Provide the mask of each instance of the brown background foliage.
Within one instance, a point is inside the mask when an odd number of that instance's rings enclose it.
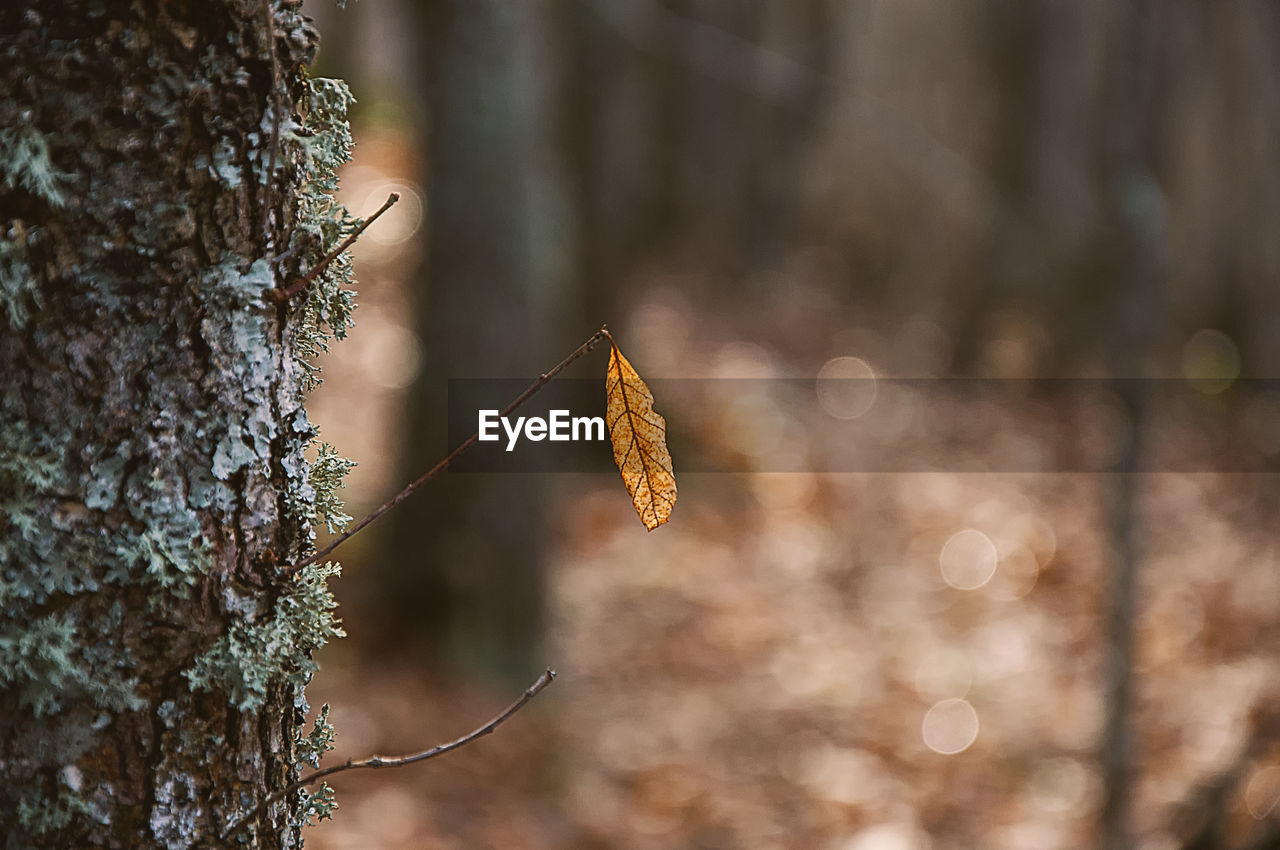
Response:
[[[941,471],[830,474],[850,440],[847,421],[777,393],[718,392],[706,381],[697,394],[656,404],[738,472],[680,474],[680,505],[669,524],[646,535],[614,475],[444,476],[438,498],[472,508],[448,516],[425,508],[400,531],[344,547],[343,609],[352,638],[327,650],[310,700],[333,702],[341,756],[411,749],[464,732],[504,705],[547,662],[561,670],[557,683],[497,734],[442,762],[388,775],[339,777],[339,817],[308,838],[316,847],[566,847],[1073,848],[1114,839],[1113,809],[1137,847],[1247,847],[1274,837],[1280,766],[1274,742],[1280,583],[1274,532],[1279,397],[1214,394],[1223,425],[1262,459],[1255,474],[1149,472],[1133,478],[1066,472],[961,473],[951,444],[900,445],[919,415],[997,444],[1033,416],[1102,458],[1123,459],[1130,420],[1156,434],[1163,411],[1134,412],[1123,395],[1101,410],[997,409],[977,398],[902,413],[872,437]],[[376,504],[421,470],[427,402],[444,394],[444,377],[534,377],[606,320],[646,378],[812,378],[859,361],[879,376],[1096,377],[1276,376],[1280,210],[1280,14],[1268,3],[603,2],[376,4],[323,13],[322,71],[350,78],[363,104],[344,196],[366,215],[394,188],[406,198],[356,246],[362,304],[353,336],[330,355],[311,413],[328,439],[360,462],[348,489],[353,514]],[[1116,772],[1110,725],[1119,717],[1129,737],[1126,771]],[[533,510],[528,529],[512,519],[511,503]],[[1119,668],[1129,698],[1106,687]]]

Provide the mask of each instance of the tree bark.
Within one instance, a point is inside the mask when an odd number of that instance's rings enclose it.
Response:
[[[342,147],[295,114],[312,90],[300,71],[314,51],[315,34],[290,0],[7,3],[0,13],[0,461],[0,831],[7,847],[184,847],[218,843],[218,832],[268,793],[296,778],[311,651],[337,632],[323,567],[284,581],[276,569],[310,545],[315,495],[302,454],[313,433],[303,411],[304,357],[327,310],[345,307],[328,282],[329,304],[280,305],[271,297],[329,242],[334,229],[311,220],[325,203],[306,200],[318,149]],[[302,794],[241,834],[244,847],[300,847],[300,826],[312,809]]]

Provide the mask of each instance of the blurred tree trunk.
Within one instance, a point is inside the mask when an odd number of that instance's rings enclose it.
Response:
[[[1141,547],[1141,519],[1140,490],[1146,422],[1146,390],[1139,379],[1152,377],[1149,373],[1162,307],[1158,277],[1158,251],[1162,239],[1164,191],[1152,170],[1155,46],[1160,40],[1158,12],[1143,0],[1113,3],[1109,35],[1109,73],[1104,170],[1109,197],[1108,213],[1112,222],[1111,264],[1114,287],[1106,326],[1112,374],[1125,380],[1118,390],[1125,421],[1118,434],[1119,444],[1106,506],[1112,554],[1104,678],[1106,714],[1100,757],[1104,787],[1101,816],[1102,847],[1120,850],[1133,845],[1129,822],[1135,750],[1131,718],[1134,690],[1134,656]]]
[[[332,632],[321,571],[305,570],[297,582],[274,579],[275,566],[307,544],[306,424],[294,325],[270,297],[288,223],[297,220],[302,159],[296,143],[269,154],[273,100],[292,113],[304,88],[299,70],[313,52],[314,34],[291,2],[91,2],[7,4],[0,15],[0,288],[0,714],[0,833],[6,847],[183,847],[212,842],[233,817],[297,776],[295,740],[306,708],[302,688],[311,671],[310,650]],[[305,806],[296,799],[269,812],[244,846],[299,847]],[[298,270],[296,255],[278,274]]]
[[[553,102],[550,74],[555,58],[547,43],[545,2],[458,1],[429,3],[423,15],[423,48],[429,121],[429,243],[425,289],[415,327],[426,347],[426,364],[411,394],[402,467],[408,478],[438,460],[448,449],[447,395],[449,378],[533,378],[570,350],[595,327],[574,323],[567,267],[571,235],[549,132]],[[521,676],[544,661],[537,657],[544,596],[543,551],[547,490],[545,479],[522,475],[455,475],[406,502],[392,522],[389,583],[380,588],[388,638],[398,647],[418,645],[449,654],[454,660]],[[457,427],[474,431],[475,411]]]
[[[571,167],[578,226],[576,275],[588,316],[609,316],[620,322],[620,312],[644,292],[626,284],[645,264],[695,255],[694,267],[728,271],[734,297],[755,280],[753,272],[772,261],[801,216],[801,173],[816,124],[821,121],[832,91],[829,75],[833,48],[832,8],[828,0],[809,0],[786,4],[750,2],[723,4],[675,0],[600,0],[592,3],[562,2],[556,9],[566,48],[561,137]]]
[[[795,205],[787,200],[823,93],[822,76],[830,51],[828,2],[816,0],[776,8],[757,2],[710,8],[680,0],[662,3],[483,0],[437,0],[425,8],[422,44],[427,66],[430,227],[426,290],[416,327],[427,348],[427,363],[413,392],[402,468],[408,477],[445,453],[447,380],[468,377],[534,377],[602,322],[622,322],[631,274],[658,255],[694,247],[727,264],[743,254],[757,259]],[[453,656],[525,674],[544,659],[535,659],[543,606],[542,544],[547,484],[531,476],[458,476],[407,503],[393,522],[390,562],[396,567],[377,607],[387,612],[388,636],[397,647],[416,636],[432,645],[449,644]],[[788,54],[817,61],[817,69],[798,73],[799,60]],[[468,434],[475,421],[457,423]],[[738,45],[726,55],[725,39]]]

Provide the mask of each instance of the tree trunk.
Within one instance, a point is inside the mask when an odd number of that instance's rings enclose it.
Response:
[[[306,80],[300,70],[314,51],[315,34],[290,1],[46,2],[6,4],[0,15],[0,488],[0,833],[7,847],[182,847],[217,844],[228,823],[297,775],[299,754],[312,755],[301,733],[311,650],[338,633],[324,581],[331,568],[307,568],[290,581],[277,568],[310,546],[317,496],[302,454],[313,433],[301,405],[309,373],[301,358],[315,347],[322,320],[344,328],[347,297],[335,292],[345,264],[292,304],[278,305],[271,289],[289,284],[350,222],[331,220],[329,169],[346,151],[344,87]],[[299,793],[240,834],[247,847],[300,847],[300,825],[325,802]]]

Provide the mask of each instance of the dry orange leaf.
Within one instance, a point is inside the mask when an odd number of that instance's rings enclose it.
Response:
[[[613,447],[615,462],[642,522],[650,532],[668,520],[677,497],[677,490],[671,458],[666,445],[665,419],[652,408],[654,400],[650,390],[610,337],[611,351],[606,377],[606,422]]]

